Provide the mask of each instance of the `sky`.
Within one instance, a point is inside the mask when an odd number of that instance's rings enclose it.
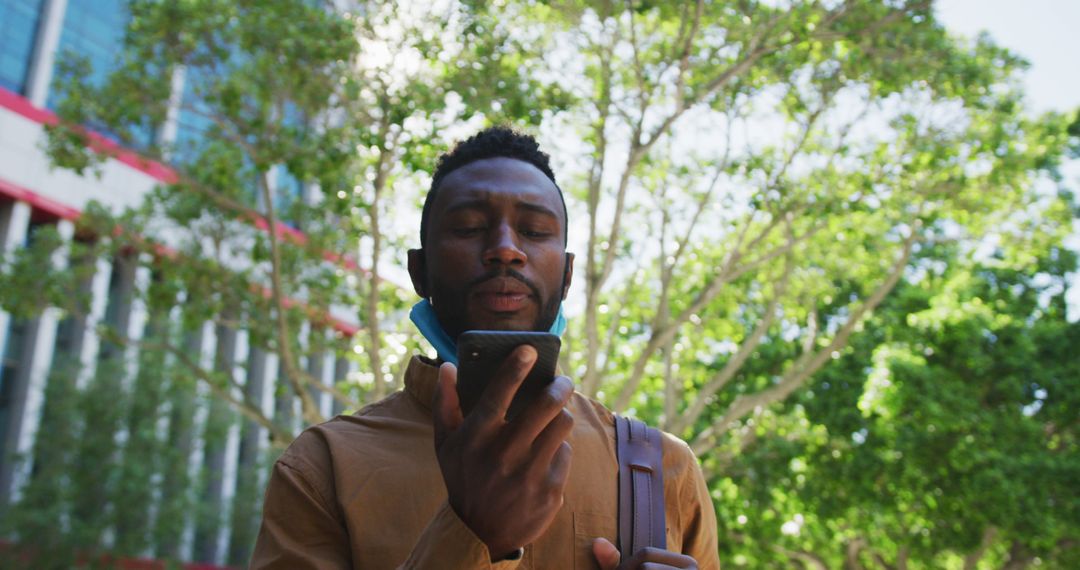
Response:
[[[1024,56],[1031,64],[1025,83],[1035,111],[1057,110],[1062,111],[1080,107],[1080,64],[1080,34],[1076,34],[1076,27],[1080,22],[1080,0],[940,0],[937,6],[939,18],[950,29],[960,34],[972,37],[981,31],[987,31],[998,43]]]
[[[1076,34],[1076,27],[1080,22],[1080,0],[940,0],[937,5],[938,15],[947,28],[959,34],[972,37],[984,30],[998,43],[1023,56],[1032,65],[1023,79],[1033,112],[1066,111],[1080,108],[1080,34]],[[1070,320],[1080,319],[1080,274],[1074,274],[1071,287],[1067,297],[1070,303]],[[1080,190],[1080,161],[1074,161],[1064,169],[1069,186]],[[1074,250],[1080,250],[1080,222],[1074,221],[1074,232],[1070,244]]]

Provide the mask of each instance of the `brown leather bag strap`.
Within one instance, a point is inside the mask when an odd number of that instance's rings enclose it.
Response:
[[[649,427],[641,421],[615,415],[616,448],[619,464],[619,516],[618,547],[624,561],[643,547],[666,548],[666,526],[662,462],[662,442],[659,430]]]

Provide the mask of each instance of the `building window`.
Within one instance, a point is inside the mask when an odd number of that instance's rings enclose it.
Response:
[[[274,190],[274,207],[281,221],[296,229],[303,229],[303,213],[297,209],[304,204],[305,183],[289,170],[285,164],[276,166]],[[299,109],[291,102],[287,102],[284,106],[284,112],[280,120],[283,126],[302,132],[309,128],[309,121]]]
[[[21,94],[25,94],[27,78],[34,49],[34,45],[42,10],[43,0],[0,0],[0,87]]]
[[[304,201],[304,183],[290,172],[284,164],[275,168],[274,203],[275,212],[280,221],[295,229],[302,229],[302,213],[297,211],[298,207],[302,206]]]
[[[91,66],[89,82],[94,85],[101,85],[109,73],[116,65],[122,46],[125,27],[129,18],[125,0],[69,0],[64,15],[58,50],[61,59],[67,54],[85,58]],[[55,110],[57,104],[56,93],[50,93],[47,106]]]
[[[210,117],[211,110],[205,102],[201,93],[204,73],[203,69],[199,67],[190,67],[185,70],[181,100],[181,106],[177,119],[177,130],[173,160],[179,164],[190,164],[196,161],[203,148],[203,142],[213,123]]]
[[[85,79],[90,86],[101,86],[111,72],[115,70],[120,61],[125,31],[130,18],[127,0],[68,0],[63,20],[58,48],[57,64],[72,56],[85,59],[90,65],[89,75]],[[131,141],[122,141],[117,134],[98,124],[87,125],[101,134],[118,142],[125,142],[137,148],[147,148],[153,142],[154,130],[153,125],[134,125],[130,127]],[[46,106],[54,111],[57,107],[62,93],[50,90]]]
[[[96,258],[84,252],[83,248],[89,249],[92,245],[83,237],[75,236],[73,241],[76,246],[70,261],[72,271],[84,275],[80,281],[76,303],[81,310],[65,314],[58,324],[53,355],[54,363],[61,362],[72,366],[80,364],[80,357],[87,335],[87,318],[93,294],[94,273],[96,268]]]
[[[126,338],[129,319],[131,310],[135,268],[132,260],[124,257],[116,257],[113,262],[107,293],[107,299],[103,322],[112,332],[122,338]],[[99,362],[107,361],[114,358],[118,358],[123,352],[123,347],[115,341],[106,336],[101,341],[99,349]]]
[[[219,189],[251,207],[258,207],[261,201],[256,170],[250,157],[241,150],[238,145],[222,136],[220,127],[216,125],[215,119],[226,121],[226,117],[214,117],[218,112],[207,100],[214,100],[214,89],[220,89],[222,78],[203,67],[187,67],[184,74],[180,109],[177,118],[177,131],[171,162],[182,168],[201,162],[203,153],[210,152],[217,156],[230,156],[234,163],[241,166],[227,187]],[[238,56],[232,56],[232,60],[225,63],[225,75],[229,69],[243,60]]]

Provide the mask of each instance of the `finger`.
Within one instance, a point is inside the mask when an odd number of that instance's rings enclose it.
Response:
[[[520,345],[504,361],[486,387],[475,409],[471,414],[476,414],[486,422],[500,422],[505,419],[506,413],[514,396],[531,369],[537,357],[536,349],[529,345]]]
[[[562,409],[548,424],[533,443],[531,452],[534,464],[545,467],[552,463],[553,455],[560,449],[562,443],[566,442],[573,428],[574,420],[569,411]]]
[[[566,376],[559,376],[546,386],[535,397],[513,421],[513,438],[522,441],[531,442],[535,440],[541,432],[545,430],[553,420],[561,414],[574,392],[573,384]]]
[[[654,565],[651,567],[663,567],[668,566],[676,568],[697,568],[696,561],[691,557],[675,552],[653,547],[646,547],[637,551],[631,559],[632,562],[639,565],[644,568],[647,565]],[[635,567],[633,564],[629,567]]]
[[[438,378],[435,392],[433,399],[435,444],[436,450],[440,449],[447,436],[458,428],[464,421],[456,389],[457,371],[456,366],[451,363],[443,363],[438,370]]]
[[[562,442],[552,458],[549,469],[550,477],[549,481],[552,486],[560,489],[564,487],[569,474],[572,458],[572,448],[570,444],[566,442]]]
[[[620,559],[620,553],[612,543],[604,538],[596,538],[593,542],[593,551],[595,559],[602,570],[616,570]]]

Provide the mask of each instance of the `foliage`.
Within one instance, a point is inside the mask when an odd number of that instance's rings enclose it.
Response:
[[[1028,116],[1016,79],[1026,63],[983,36],[971,41],[950,36],[922,1],[662,2],[560,1],[335,3],[231,0],[133,1],[123,57],[103,82],[78,58],[65,61],[58,76],[61,123],[48,129],[47,152],[62,167],[92,173],[111,152],[86,126],[173,167],[177,178],[123,212],[92,204],[79,221],[79,239],[66,242],[49,230],[7,261],[0,276],[3,307],[25,317],[51,305],[91,326],[114,351],[138,351],[137,364],[116,374],[94,370],[84,385],[55,371],[47,404],[62,409],[70,391],[85,409],[55,435],[77,443],[54,462],[75,468],[70,480],[45,462],[27,490],[21,520],[79,520],[72,544],[92,550],[112,528],[117,551],[176,554],[184,517],[195,512],[199,551],[208,551],[218,529],[231,525],[230,560],[242,562],[257,512],[259,477],[242,472],[231,517],[209,510],[221,473],[184,470],[196,439],[210,458],[230,433],[267,433],[277,447],[325,416],[325,397],[351,411],[399,387],[407,352],[421,347],[405,316],[413,297],[402,269],[405,248],[415,246],[420,200],[437,152],[484,123],[509,122],[538,132],[551,150],[568,203],[578,264],[562,364],[584,391],[686,438],[700,456],[720,515],[723,558],[736,565],[943,567],[1075,561],[1077,511],[1067,483],[1076,479],[1070,345],[1076,326],[1063,320],[1062,289],[1073,262],[1061,241],[1076,213],[1068,198],[1037,189],[1048,180],[1063,184],[1062,161],[1080,148],[1080,115]],[[153,269],[131,297],[147,310],[149,325],[137,331],[95,317],[85,290],[98,261],[116,259]],[[276,355],[283,379],[271,414],[245,384],[243,367],[192,344],[206,326],[220,339],[243,330],[250,349]],[[360,372],[326,387],[310,362],[325,352],[354,361]],[[326,334],[329,314],[349,306],[363,329],[356,335]],[[166,123],[178,95],[179,111],[197,135],[139,136]],[[106,481],[82,479],[87,457],[108,457]],[[155,514],[119,499],[122,492],[159,501]],[[66,256],[69,270],[42,272]]]
[[[1045,566],[1066,568],[1076,556],[1077,504],[1073,487],[1080,470],[1076,457],[1076,420],[1071,412],[1078,376],[1075,359],[1069,357],[1080,326],[1066,321],[1064,298],[1067,275],[1076,269],[1076,254],[1054,246],[1029,267],[992,258],[973,264],[955,248],[940,248],[920,259],[937,267],[921,279],[907,279],[867,324],[847,355],[831,363],[818,375],[805,394],[786,405],[784,412],[745,426],[751,440],[717,485],[726,491],[719,505],[733,559],[804,562],[815,567],[1021,567],[1039,559]]]
[[[71,493],[48,511],[36,512],[29,498],[10,520],[17,528],[27,517],[53,523],[47,539],[65,543],[72,554],[108,546],[115,554],[177,556],[187,528],[198,559],[216,558],[219,531],[230,525],[229,561],[242,564],[252,543],[266,464],[275,454],[254,451],[256,471],[239,473],[230,509],[222,512],[223,452],[232,431],[258,449],[261,432],[280,450],[303,427],[323,420],[329,409],[355,410],[400,384],[405,352],[418,344],[402,314],[411,299],[398,283],[385,278],[387,252],[403,255],[404,231],[379,219],[398,208],[415,209],[421,195],[414,169],[430,170],[437,151],[450,142],[436,133],[486,110],[494,120],[539,122],[538,108],[560,109],[566,98],[531,79],[515,39],[491,17],[469,13],[452,2],[438,5],[356,4],[335,11],[320,3],[132,0],[123,53],[107,74],[70,55],[59,64],[55,88],[61,122],[48,128],[46,150],[57,165],[81,173],[99,172],[117,142],[171,166],[176,181],[156,188],[134,207],[118,210],[91,202],[78,222],[79,240],[65,242],[48,229],[29,248],[16,251],[1,274],[4,307],[29,318],[48,306],[58,307],[104,341],[91,381],[67,384],[92,407],[71,429],[79,445],[62,459],[80,470],[74,479],[33,476],[34,494]],[[285,386],[276,386],[274,411],[265,411],[264,395],[244,384],[246,362],[234,362],[221,351],[241,330],[249,353],[273,354]],[[103,316],[90,307],[89,283],[100,276],[99,261],[114,262],[114,268],[137,265],[144,278]],[[324,386],[315,362],[328,354],[357,361],[360,371]],[[331,329],[331,315],[344,309],[364,327],[355,339]],[[115,321],[107,313],[126,314],[126,306],[148,311],[148,324]],[[170,134],[160,129],[177,110],[182,131]],[[149,142],[138,136],[147,124],[160,130]],[[202,340],[209,325],[218,346],[208,350]],[[182,383],[160,381],[174,367]],[[191,457],[204,467],[192,473]],[[106,373],[105,363],[124,359]],[[85,468],[97,458],[101,470]]]

